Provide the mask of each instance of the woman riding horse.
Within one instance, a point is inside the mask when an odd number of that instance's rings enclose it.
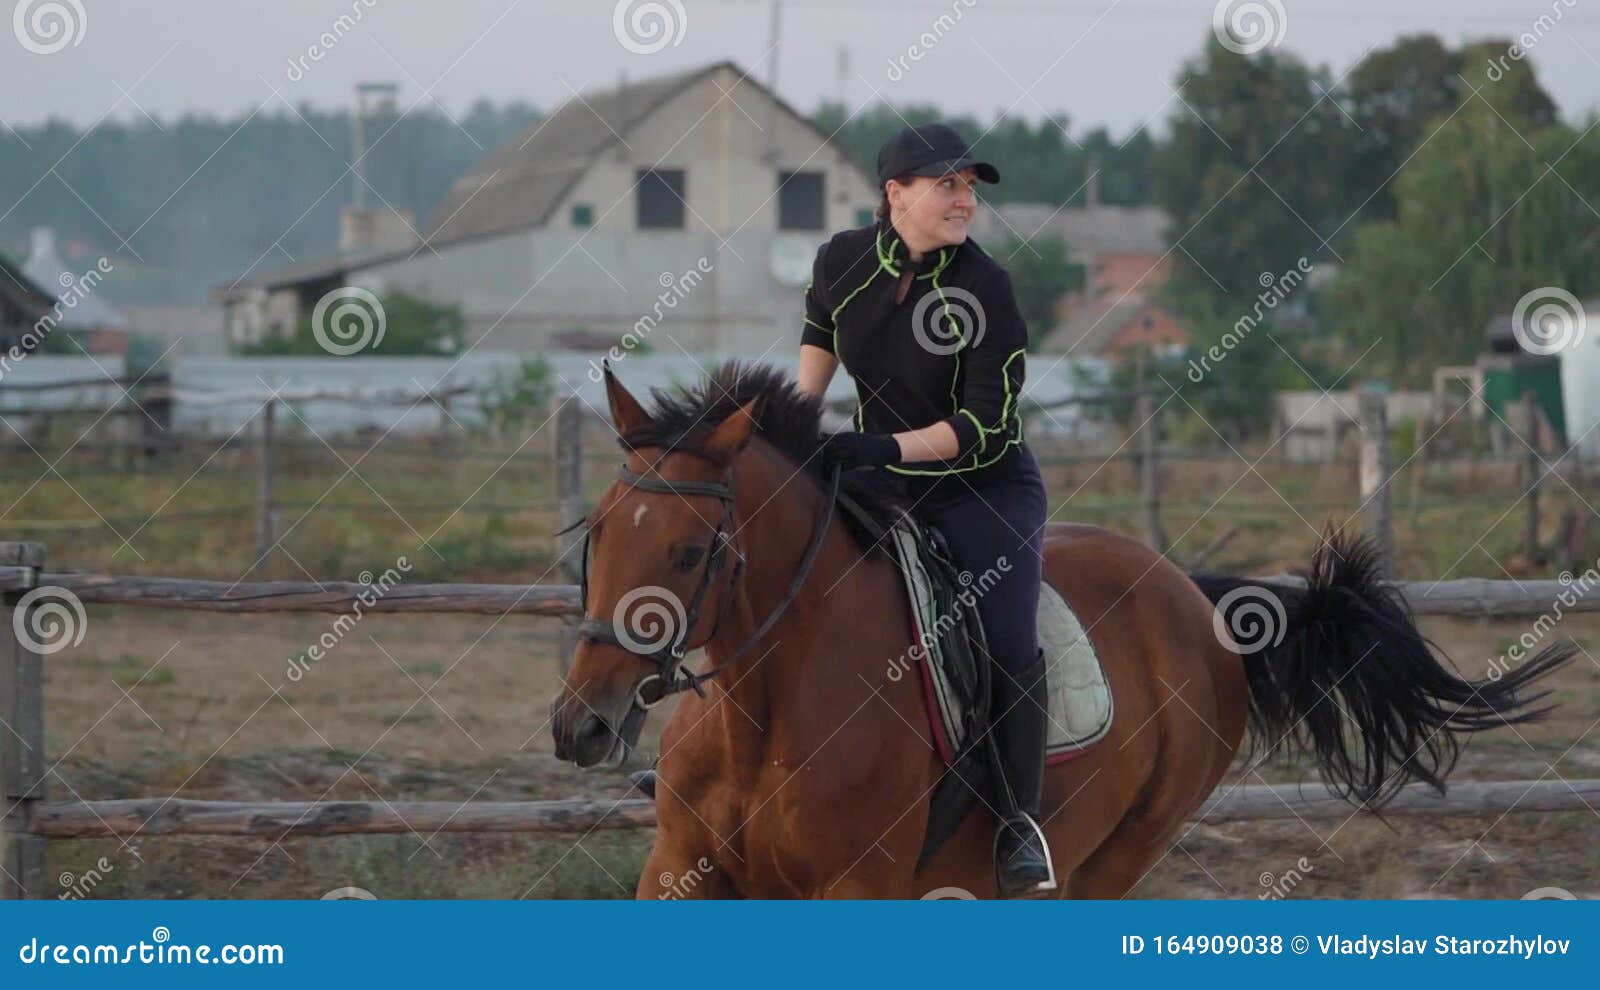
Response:
[[[828,437],[821,454],[829,467],[878,469],[920,520],[942,532],[958,567],[972,574],[1001,573],[1000,582],[977,603],[994,666],[993,727],[1002,765],[1004,812],[995,846],[999,888],[1007,896],[1045,893],[1056,888],[1048,848],[1038,825],[1048,719],[1045,661],[1035,636],[1047,503],[1038,465],[1023,440],[1019,405],[1028,336],[1006,270],[967,236],[977,206],[976,181],[999,182],[995,166],[977,159],[952,127],[932,123],[904,129],[881,146],[876,172],[882,195],[875,225],[839,233],[819,249],[807,294],[798,379],[800,392],[821,397],[840,364],[854,380],[858,397],[856,430]]]

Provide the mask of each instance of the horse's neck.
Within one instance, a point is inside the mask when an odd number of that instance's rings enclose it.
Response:
[[[823,704],[822,697],[844,685],[859,686],[864,656],[852,648],[852,633],[866,620],[882,624],[905,621],[887,596],[894,579],[883,559],[865,559],[835,511],[822,546],[794,602],[761,641],[750,644],[735,665],[717,678],[734,704],[719,706],[730,734],[751,739],[759,750],[775,742],[803,742],[793,737],[832,731],[825,719],[813,725],[807,714]],[[709,661],[716,666],[741,648],[784,598],[808,546],[826,497],[814,483],[797,475],[787,461],[764,451],[749,451],[736,474],[737,512],[746,562],[740,601],[708,650]],[[884,588],[885,601],[862,601],[841,592],[842,581]],[[781,740],[770,730],[781,724],[786,730]]]

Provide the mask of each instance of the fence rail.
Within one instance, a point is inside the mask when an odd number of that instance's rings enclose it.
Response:
[[[28,582],[67,589],[83,602],[229,612],[286,612],[355,613],[360,597],[372,587],[354,582],[225,582],[170,577],[41,572],[35,578],[26,568],[0,568],[0,587],[32,587]],[[1600,595],[1585,594],[1590,587],[1600,588],[1600,579],[1589,585],[1582,576],[1573,582],[1458,579],[1443,581],[1399,581],[1391,583],[1415,614],[1497,618],[1537,617],[1550,611],[1559,594],[1574,592],[1574,604],[1562,606],[1563,614],[1600,611]],[[577,585],[537,585],[438,583],[394,586],[370,603],[359,602],[363,614],[414,612],[486,614],[520,614],[561,617],[582,615]],[[1275,574],[1262,579],[1287,589],[1305,585],[1302,577]]]
[[[549,833],[644,829],[656,827],[654,803],[639,799],[605,800],[429,802],[230,802],[169,799],[128,799],[85,802],[43,802],[35,807],[28,825],[32,835],[53,839],[155,835],[212,835],[279,838],[360,834]],[[1479,816],[1516,812],[1586,811],[1600,800],[1600,780],[1465,782],[1453,783],[1443,796],[1418,783],[1403,788],[1382,810],[1384,815]],[[1344,820],[1358,811],[1323,784],[1244,785],[1221,791],[1202,806],[1193,819],[1210,824],[1267,820]]]

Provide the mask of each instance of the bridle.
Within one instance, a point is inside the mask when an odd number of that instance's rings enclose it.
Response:
[[[685,654],[710,642],[732,602],[746,563],[745,555],[733,545],[729,532],[733,517],[732,469],[729,465],[720,482],[676,481],[635,473],[624,464],[618,467],[617,480],[630,488],[651,493],[714,498],[721,503],[721,513],[699,582],[687,606],[681,628],[674,630],[668,643],[649,653],[638,650],[636,638],[626,630],[619,631],[613,619],[592,616],[587,613],[589,534],[585,529],[581,549],[582,559],[580,593],[586,611],[578,627],[579,640],[618,647],[655,665],[657,669],[635,687],[633,705],[646,711],[672,695],[689,689],[706,698],[702,684],[732,666],[773,628],[798,595],[821,548],[834,511],[840,484],[840,470],[830,468],[824,504],[814,523],[806,548],[785,595],[746,641],[720,664],[698,675],[687,668]],[[690,646],[686,640],[698,623],[699,614],[710,589],[730,553],[735,559],[727,587],[710,631],[700,643]],[[560,532],[569,532],[586,522],[582,520]]]

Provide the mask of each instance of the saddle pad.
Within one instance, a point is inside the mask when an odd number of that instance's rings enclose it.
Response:
[[[1046,660],[1050,723],[1046,751],[1049,765],[1078,756],[1108,733],[1113,717],[1113,699],[1098,656],[1081,623],[1060,594],[1046,581],[1042,585],[1038,609],[1038,639]],[[903,525],[890,531],[896,558],[907,588],[917,643],[927,647],[913,651],[919,658],[930,723],[940,755],[949,765],[965,747],[968,722],[959,691],[955,690],[943,659],[942,634],[951,624],[950,616],[940,620],[928,575],[920,562],[916,534]]]

